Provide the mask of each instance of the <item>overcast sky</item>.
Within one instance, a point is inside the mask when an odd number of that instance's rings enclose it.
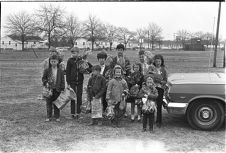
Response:
[[[153,22],[157,24],[162,27],[163,31],[163,35],[164,39],[173,39],[174,33],[181,29],[185,29],[191,32],[203,31],[204,32],[213,32],[213,26],[215,25],[214,34],[216,31],[218,8],[218,2],[52,2],[50,4],[59,5],[63,7],[68,14],[72,13],[78,17],[82,21],[86,20],[90,14],[96,15],[99,19],[105,23],[109,23],[116,26],[120,26],[127,27],[129,30],[136,31],[137,28],[146,27],[148,23]],[[22,11],[26,11],[32,13],[42,4],[49,4],[50,2],[6,2],[1,2],[1,32],[2,36],[6,35],[3,26],[5,25],[6,17],[11,13],[16,13]],[[222,7],[220,31],[220,36],[224,39],[226,39],[225,35],[226,31],[224,27],[226,27],[225,19],[225,10],[226,6],[224,1]],[[214,23],[214,17],[215,19],[215,24]]]

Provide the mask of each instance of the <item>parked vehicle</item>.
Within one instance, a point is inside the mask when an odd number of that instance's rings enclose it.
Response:
[[[216,130],[220,128],[224,122],[225,118],[225,83],[226,85],[225,78],[225,73],[174,73],[169,76],[169,82],[172,84],[168,91],[170,96],[166,96],[167,105],[167,109],[168,113],[175,114],[182,114],[186,115],[188,122],[192,128],[202,130]]]

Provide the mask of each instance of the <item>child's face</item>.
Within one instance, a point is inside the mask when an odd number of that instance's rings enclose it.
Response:
[[[146,82],[147,86],[150,87],[153,85],[153,79],[152,78],[148,78]]]
[[[140,71],[139,70],[139,66],[138,65],[134,65],[133,71],[134,70],[136,72]]]
[[[95,70],[92,72],[95,76],[96,75],[100,74],[100,71]]]
[[[123,57],[123,51],[124,50],[120,49],[118,51],[118,57]]]
[[[99,58],[98,60],[100,64],[100,65],[104,65],[106,60],[105,58]]]
[[[139,55],[140,62],[143,63],[144,63],[145,59],[145,56],[143,55]]]
[[[56,51],[52,51],[48,54],[50,54],[50,56],[55,55],[57,55],[57,52]]]
[[[160,67],[162,63],[161,59],[155,59],[155,63],[157,67]]]
[[[79,56],[79,52],[75,51],[73,51],[71,52],[73,57],[78,57]]]
[[[120,77],[122,74],[121,73],[121,69],[115,69],[115,75],[116,77]]]
[[[56,67],[58,63],[58,60],[56,59],[52,59],[51,58],[50,63],[52,67]]]

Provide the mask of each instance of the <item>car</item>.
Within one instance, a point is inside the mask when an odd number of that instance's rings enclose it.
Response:
[[[168,113],[173,114],[182,114],[186,115],[187,120],[190,126],[195,129],[202,130],[216,130],[220,128],[223,124],[225,119],[225,102],[226,104],[225,97],[225,73],[172,73],[168,78],[170,85],[166,93],[167,93],[164,99]]]
[[[64,52],[69,50],[71,48],[69,47],[56,47],[56,51],[57,50],[61,52]]]

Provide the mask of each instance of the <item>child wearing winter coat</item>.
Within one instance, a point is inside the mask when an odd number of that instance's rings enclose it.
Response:
[[[50,63],[49,68],[45,69],[44,73],[42,78],[43,86],[48,87],[52,91],[52,95],[50,97],[46,98],[47,116],[46,122],[47,120],[47,122],[51,120],[52,116],[52,108],[54,108],[54,115],[56,119],[56,121],[60,121],[60,111],[53,103],[59,96],[62,91],[64,91],[65,87],[65,82],[64,73],[59,67],[59,60],[57,55],[54,55],[50,57]]]
[[[142,98],[143,105],[142,109],[143,117],[143,130],[141,131],[145,132],[147,127],[147,122],[149,119],[149,128],[150,132],[153,132],[154,119],[154,115],[156,111],[156,99],[158,96],[158,92],[152,78],[151,77],[147,77],[146,81],[143,85],[142,88],[139,93],[139,97]]]
[[[97,66],[93,66],[93,70],[92,75],[89,80],[88,82],[87,89],[88,96],[88,100],[91,104],[91,111],[92,123],[91,121],[90,125],[96,125],[94,124],[102,125],[102,113],[103,115],[102,102],[104,101],[102,101],[104,94],[104,93],[106,89],[106,81],[104,77],[100,74],[101,70],[101,69],[100,65],[95,65]]]
[[[131,121],[133,122],[135,119],[135,107],[137,104],[138,121],[142,120],[141,119],[141,107],[140,103],[137,103],[140,101],[138,97],[138,93],[142,86],[143,80],[144,82],[144,77],[141,71],[141,64],[137,62],[133,64],[133,71],[127,78],[126,76],[126,80],[128,84],[129,89],[129,93],[128,97],[126,101],[130,103],[131,103]]]
[[[123,71],[121,67],[122,66],[116,65],[113,70],[114,78],[109,81],[107,89],[106,98],[106,99],[108,103],[108,108],[113,108],[114,115],[111,119],[111,122],[113,126],[119,127],[119,124],[120,120],[123,116],[126,110],[126,101],[125,103],[126,96],[128,92],[128,86],[126,82],[123,78]]]

